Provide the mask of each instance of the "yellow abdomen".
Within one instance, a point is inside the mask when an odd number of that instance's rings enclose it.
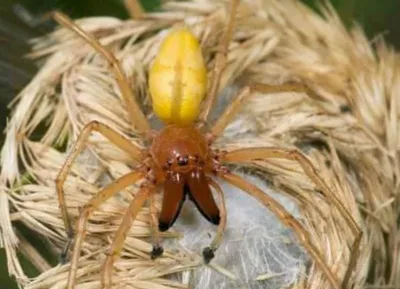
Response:
[[[163,42],[150,70],[149,77],[149,87],[153,105],[153,110],[157,116],[165,122],[181,125],[190,124],[198,117],[201,102],[205,95],[207,87],[207,72],[202,55],[199,43],[195,36],[187,28],[183,28],[170,33]]]

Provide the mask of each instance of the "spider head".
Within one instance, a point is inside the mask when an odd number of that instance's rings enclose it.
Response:
[[[199,130],[192,126],[184,126],[170,125],[163,128],[156,136],[153,141],[150,151],[154,161],[157,165],[165,174],[171,171],[183,173],[186,173],[198,167],[204,167],[210,154],[209,151],[209,147],[206,138]]]

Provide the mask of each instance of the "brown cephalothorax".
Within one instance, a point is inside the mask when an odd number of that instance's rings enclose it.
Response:
[[[213,224],[218,225],[220,221],[220,215],[219,210],[214,200],[210,187],[207,182],[206,175],[212,172],[213,165],[216,160],[214,158],[204,134],[194,126],[188,126],[168,125],[155,135],[150,150],[150,154],[154,163],[153,168],[156,175],[156,182],[163,185],[163,198],[162,209],[159,218],[159,227],[160,231],[165,231],[172,226],[179,214],[180,209],[186,197],[193,201],[204,217]]]
[[[150,255],[153,259],[161,255],[163,251],[158,232],[168,230],[174,223],[186,198],[192,200],[203,216],[210,222],[218,226],[217,233],[210,246],[203,250],[204,262],[209,262],[213,258],[221,240],[226,224],[226,211],[223,193],[215,178],[219,178],[241,189],[256,199],[275,214],[286,226],[290,227],[328,280],[333,288],[338,289],[342,287],[336,276],[327,265],[320,251],[313,244],[307,231],[283,206],[256,186],[228,170],[225,165],[230,163],[245,164],[258,160],[270,158],[283,158],[298,162],[308,176],[312,180],[352,226],[353,231],[358,231],[357,225],[314,168],[310,161],[297,150],[274,147],[258,147],[241,149],[230,151],[220,151],[213,148],[213,143],[221,134],[248,98],[255,92],[266,94],[293,91],[310,92],[305,86],[300,84],[287,84],[276,86],[258,83],[243,87],[238,94],[209,130],[205,131],[205,124],[218,92],[220,80],[227,61],[228,47],[232,37],[238,0],[232,0],[229,19],[214,60],[214,64],[207,92],[207,73],[201,53],[200,46],[193,34],[186,28],[173,31],[164,41],[150,71],[149,78],[149,86],[154,112],[166,125],[159,131],[152,131],[147,118],[140,109],[135,97],[116,57],[96,40],[85,32],[65,15],[58,12],[54,13],[55,20],[76,33],[109,61],[125,103],[132,125],[148,143],[147,147],[141,149],[115,130],[97,121],[91,122],[85,126],[55,181],[62,215],[69,238],[68,244],[63,253],[67,254],[69,245],[73,244],[72,257],[68,280],[67,288],[72,289],[75,285],[79,259],[88,220],[94,210],[120,190],[141,181],[141,185],[130,204],[113,241],[108,251],[101,278],[102,288],[111,288],[112,282],[113,263],[121,251],[125,237],[134,220],[147,200],[150,200],[150,206],[153,249]],[[63,186],[74,160],[86,144],[89,136],[94,131],[100,133],[112,143],[129,154],[138,165],[129,173],[110,183],[97,193],[82,209],[74,233],[66,204]],[[157,211],[154,197],[159,191],[163,195],[161,212]],[[219,205],[215,202],[212,189],[218,197]]]

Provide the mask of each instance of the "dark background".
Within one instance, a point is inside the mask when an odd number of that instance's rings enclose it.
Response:
[[[128,17],[121,0],[45,0],[41,1],[35,0],[0,0],[0,126],[3,131],[6,123],[7,105],[12,98],[23,88],[36,71],[35,65],[22,57],[29,51],[29,46],[25,43],[28,39],[42,35],[52,28],[48,24],[35,25],[35,19],[47,12],[58,8],[74,18],[88,16],[97,16],[101,15],[116,16],[122,18]],[[399,23],[400,9],[400,0],[331,0],[332,4],[338,12],[347,27],[351,27],[355,21],[361,24],[370,39],[379,34],[384,36],[387,42],[398,48],[400,47],[400,27]],[[17,287],[14,281],[8,276],[4,251],[0,248],[0,289],[13,289]],[[39,240],[34,240],[36,247],[48,257],[52,264],[57,263],[57,258],[49,253],[45,244]],[[154,10],[158,8],[161,0],[141,0],[146,10]],[[25,260],[23,265],[28,275],[33,276],[37,275],[37,270]],[[319,0],[302,0],[307,4],[317,10]],[[31,240],[35,237],[22,227],[18,226],[19,230]],[[33,21],[28,21],[22,17],[24,10],[33,16]],[[3,141],[2,135],[0,141],[1,145]]]

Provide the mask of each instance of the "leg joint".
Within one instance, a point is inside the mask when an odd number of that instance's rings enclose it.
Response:
[[[85,125],[84,130],[93,130],[98,131],[101,124],[98,120],[94,120]]]
[[[62,191],[63,191],[63,185],[65,178],[62,178],[60,174],[58,175],[57,176],[55,180],[56,188],[56,189]]]
[[[80,210],[80,217],[84,216],[88,217],[88,216],[90,213],[92,209],[92,205],[91,204],[87,204],[83,206],[82,206]]]

